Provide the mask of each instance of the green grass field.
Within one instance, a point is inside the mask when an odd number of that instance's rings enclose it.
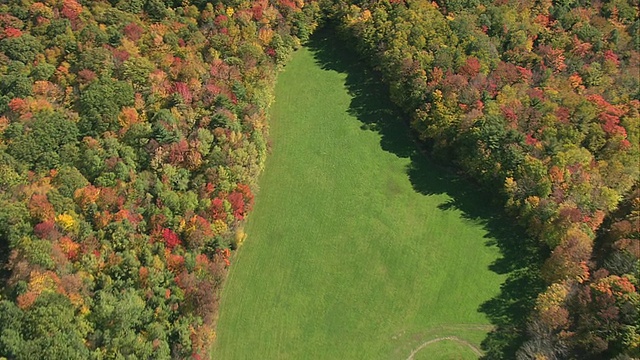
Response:
[[[337,61],[341,51],[328,49],[326,43],[297,51],[278,80],[272,114],[271,136],[273,148],[260,181],[261,189],[245,229],[249,236],[234,259],[222,297],[213,359],[406,359],[412,351],[427,341],[444,336],[455,336],[478,347],[492,326],[478,307],[498,293],[504,277],[488,269],[500,255],[481,220],[475,220],[457,208],[455,194],[468,185],[425,160],[407,136],[405,127],[392,110],[380,89],[367,82],[365,73],[351,71],[363,67],[347,58]],[[415,355],[416,359],[472,359],[477,357],[469,347],[453,341],[441,341],[428,346]]]

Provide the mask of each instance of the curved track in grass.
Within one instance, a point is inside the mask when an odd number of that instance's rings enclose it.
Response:
[[[482,351],[474,345],[467,341],[459,338],[455,336],[447,336],[445,337],[441,337],[429,340],[422,344],[417,348],[413,351],[412,351],[407,360],[414,360],[415,355],[430,345],[443,341],[453,341],[461,344],[469,348],[473,353],[479,357],[483,355]]]
[[[427,339],[450,337],[462,339],[477,348],[487,332],[488,320],[478,310],[481,304],[497,294],[503,277],[488,269],[499,255],[484,220],[465,211],[468,207],[477,207],[482,212],[484,200],[476,198],[470,186],[430,163],[413,145],[402,122],[393,110],[375,79],[364,71],[364,67],[333,46],[330,38],[317,38],[311,45],[298,51],[278,80],[275,103],[272,108],[272,151],[260,182],[261,188],[246,227],[248,238],[234,259],[222,297],[214,359],[403,359]],[[463,327],[449,326],[462,323],[470,325]]]

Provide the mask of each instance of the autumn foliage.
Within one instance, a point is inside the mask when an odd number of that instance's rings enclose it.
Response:
[[[0,286],[0,357],[26,360],[45,353],[51,358],[79,359],[128,357],[162,359],[204,356],[215,338],[215,323],[219,292],[233,257],[229,247],[237,246],[236,231],[250,214],[256,182],[266,157],[267,111],[276,72],[291,52],[315,29],[318,10],[316,1],[234,1],[232,6],[216,2],[110,1],[9,1],[0,3],[0,262]]]

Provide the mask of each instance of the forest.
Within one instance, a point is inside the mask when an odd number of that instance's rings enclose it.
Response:
[[[455,168],[485,192],[492,193],[512,221],[522,226],[536,242],[521,245],[544,260],[527,271],[542,285],[541,291],[523,302],[528,314],[523,322],[500,321],[484,343],[485,359],[628,359],[640,357],[640,270],[640,73],[640,17],[638,0],[388,0],[376,1],[342,0],[10,0],[0,3],[0,358],[16,359],[132,359],[207,358],[215,337],[220,293],[235,252],[245,239],[244,222],[251,212],[269,147],[269,108],[278,71],[319,26],[332,27],[364,59],[388,87],[391,101],[403,112],[416,138],[432,159]]]
[[[302,9],[302,1],[178,1],[166,0],[102,1],[50,0],[42,1],[11,1],[0,4],[0,241],[3,266],[0,302],[0,355],[10,359],[129,359],[205,358],[213,339],[219,292],[232,251],[243,241],[242,221],[252,207],[257,175],[263,167],[267,149],[267,113],[276,71],[314,28],[316,8],[312,4]]]

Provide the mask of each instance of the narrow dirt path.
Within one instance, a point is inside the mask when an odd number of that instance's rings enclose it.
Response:
[[[448,340],[454,341],[464,345],[470,348],[475,354],[479,356],[479,357],[483,355],[482,351],[474,345],[467,341],[459,338],[455,336],[448,336],[442,337],[437,338],[427,341],[412,351],[407,360],[413,360],[415,355],[420,351],[429,345],[438,342]]]

